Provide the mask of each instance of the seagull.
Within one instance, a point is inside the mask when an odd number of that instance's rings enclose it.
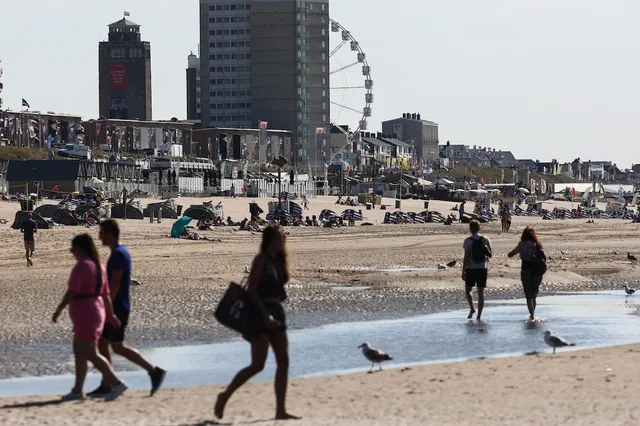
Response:
[[[565,251],[561,250],[560,249],[560,253],[563,255],[567,254],[566,253]]]
[[[247,268],[249,267],[245,265],[244,268],[244,272],[245,274],[249,274],[250,272],[249,268]]]
[[[450,262],[445,265],[449,268],[453,268],[457,265],[457,261],[455,260],[454,260]]]
[[[553,352],[555,355],[556,348],[561,347],[572,346],[576,345],[567,341],[561,337],[553,335],[551,331],[549,329],[543,333],[544,335],[544,342],[553,348]]]
[[[637,289],[631,288],[626,284],[625,285],[625,291],[627,295],[631,295],[635,293]]]
[[[132,284],[136,286],[141,285],[142,285],[142,281],[141,283],[139,280],[132,278],[131,280]]]
[[[379,367],[378,372],[382,370],[381,364],[383,361],[392,360],[392,357],[387,354],[381,350],[372,347],[367,343],[362,343],[358,348],[362,348],[362,352],[366,359],[373,363],[369,372],[369,373],[373,372],[374,365],[377,363]]]
[[[633,255],[629,254],[631,253],[629,251],[627,254],[627,259],[631,261],[637,261],[637,258]]]

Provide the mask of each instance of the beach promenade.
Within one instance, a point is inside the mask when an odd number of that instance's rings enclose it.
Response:
[[[634,424],[631,407],[639,386],[633,380],[639,346],[631,346],[560,354],[420,367],[376,374],[294,380],[290,389],[291,411],[305,418],[296,424],[324,425],[331,424],[435,424],[546,424]],[[286,308],[292,317],[291,328],[301,328],[324,323],[415,315],[466,307],[461,279],[462,241],[469,231],[465,224],[382,225],[384,210],[362,211],[372,225],[336,229],[288,227],[288,243],[293,276]],[[230,280],[238,280],[258,249],[260,235],[225,227],[199,233],[221,239],[217,242],[168,239],[172,221],[164,219],[161,224],[130,220],[121,221],[122,242],[130,247],[133,258],[133,276],[144,284],[134,287],[135,314],[129,333],[131,342],[142,348],[216,342],[234,335],[215,322],[212,311]],[[86,231],[97,237],[97,228],[69,227],[40,231],[36,236],[35,266],[27,269],[20,233],[9,228],[19,204],[0,201],[0,218],[10,219],[8,224],[0,226],[0,362],[0,378],[72,372],[71,327],[65,312],[57,325],[50,322],[51,315],[65,287],[73,262],[68,250],[72,236]],[[500,233],[500,223],[484,224],[482,231],[491,238],[494,249],[487,298],[520,298],[519,261],[505,256],[516,245],[523,226],[535,226],[551,260],[541,291],[620,289],[620,283],[638,281],[638,265],[626,259],[626,252],[640,253],[639,225],[626,220],[598,220],[588,225],[584,219],[544,221],[539,217],[514,217],[511,233]],[[218,388],[163,389],[153,400],[132,391],[116,402],[117,410],[96,402],[0,410],[0,424],[113,424],[184,425],[213,424],[212,404]],[[227,408],[231,421],[268,421],[274,403],[271,383],[257,383],[241,390]],[[224,203],[225,215],[239,221],[248,216],[248,199],[212,199]],[[335,197],[311,198],[309,216],[327,208],[339,213],[348,207],[335,205]],[[0,399],[0,405],[49,400],[52,397]],[[422,212],[422,201],[403,201],[403,211]],[[455,203],[431,202],[431,208],[447,215]],[[314,324],[296,323],[296,313],[314,313]],[[457,259],[456,268],[439,270],[434,267]],[[185,206],[202,203],[203,199],[176,199]],[[333,286],[364,287],[359,291],[334,291]],[[544,208],[562,205],[570,207],[572,203],[550,202]],[[266,212],[268,199],[256,200]],[[408,271],[393,270],[402,267],[425,268]],[[107,250],[101,247],[102,259],[106,260]],[[115,364],[118,369],[131,367]]]

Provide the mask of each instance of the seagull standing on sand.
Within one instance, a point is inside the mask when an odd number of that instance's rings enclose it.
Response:
[[[379,369],[378,371],[382,370],[381,364],[383,361],[392,360],[393,358],[381,350],[372,347],[367,343],[363,343],[357,348],[361,348],[364,356],[368,360],[372,363],[371,369],[369,371],[370,374],[373,370],[375,364],[378,364]]]
[[[637,289],[631,288],[626,284],[625,285],[625,291],[627,295],[631,295],[635,293]]]
[[[633,255],[629,254],[631,253],[629,251],[627,254],[627,259],[631,261],[637,261],[637,258]]]
[[[244,268],[244,272],[245,274],[249,274],[250,272],[249,268],[247,268],[249,267],[245,265]]]
[[[544,339],[545,343],[553,348],[553,352],[555,355],[556,348],[570,346],[575,346],[575,344],[567,341],[561,337],[553,335],[551,331],[549,330],[544,332]]]

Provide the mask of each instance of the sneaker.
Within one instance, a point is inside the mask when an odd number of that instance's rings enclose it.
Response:
[[[110,392],[110,388],[101,384],[99,387],[92,391],[85,395],[92,398],[97,397],[104,397]]]
[[[166,371],[158,367],[156,367],[153,372],[149,374],[151,381],[151,397],[158,391],[162,384],[166,375]]]
[[[127,385],[123,382],[116,383],[118,384],[113,385],[109,391],[105,396],[105,401],[112,401],[118,398],[123,393],[128,389]]]
[[[81,401],[85,399],[85,397],[83,393],[72,390],[69,393],[61,397],[61,401],[65,402],[72,401]]]

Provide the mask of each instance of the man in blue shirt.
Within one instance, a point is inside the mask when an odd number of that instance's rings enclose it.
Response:
[[[117,222],[111,218],[101,223],[99,236],[102,243],[110,248],[111,254],[107,263],[107,270],[114,312],[122,324],[119,328],[115,328],[110,324],[105,324],[102,336],[99,341],[100,353],[111,363],[110,346],[114,352],[146,370],[151,378],[151,395],[155,394],[162,384],[166,371],[150,363],[135,349],[124,344],[125,331],[128,323],[131,306],[130,299],[131,275],[131,258],[126,246],[119,244],[120,229]],[[90,396],[100,396],[110,391],[102,383],[99,388],[88,394]]]

